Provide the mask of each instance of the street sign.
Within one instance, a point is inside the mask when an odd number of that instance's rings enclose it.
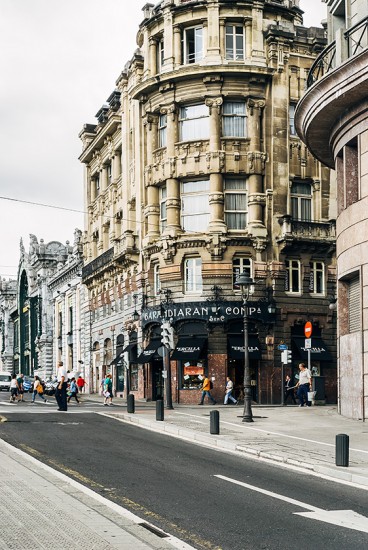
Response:
[[[311,347],[311,342],[312,342],[311,338],[306,338],[305,341],[305,349],[311,349],[312,345]]]
[[[287,350],[288,348],[289,347],[285,344],[279,344],[278,346],[278,350]]]
[[[312,333],[312,323],[309,321],[305,323],[304,328],[304,333],[306,338],[309,339],[311,337]]]

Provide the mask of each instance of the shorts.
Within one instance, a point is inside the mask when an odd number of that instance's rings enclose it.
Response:
[[[11,388],[11,395],[12,397],[16,397],[18,394],[18,389],[16,388]]]

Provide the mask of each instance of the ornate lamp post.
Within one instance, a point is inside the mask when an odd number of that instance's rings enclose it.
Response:
[[[251,287],[254,283],[253,279],[243,272],[239,274],[235,282],[235,284],[240,287],[243,301],[244,311],[243,317],[244,329],[244,401],[243,422],[253,422],[253,418],[251,404],[251,381],[249,361],[248,338],[248,301]]]

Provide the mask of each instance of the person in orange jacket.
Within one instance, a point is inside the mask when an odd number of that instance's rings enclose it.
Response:
[[[216,404],[217,403],[212,396],[210,392],[211,387],[211,383],[209,378],[206,375],[205,377],[202,384],[202,394],[201,401],[198,405],[203,405],[205,396],[207,395],[208,399],[211,400],[212,404]]]

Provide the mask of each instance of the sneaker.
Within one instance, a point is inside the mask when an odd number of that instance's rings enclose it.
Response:
[[[104,406],[108,406],[108,404],[106,403],[104,403]]]
[[[305,405],[300,404],[299,407],[303,407]]]
[[[44,400],[44,403],[47,404],[47,400]]]
[[[198,405],[203,405],[203,403],[198,403]]]

